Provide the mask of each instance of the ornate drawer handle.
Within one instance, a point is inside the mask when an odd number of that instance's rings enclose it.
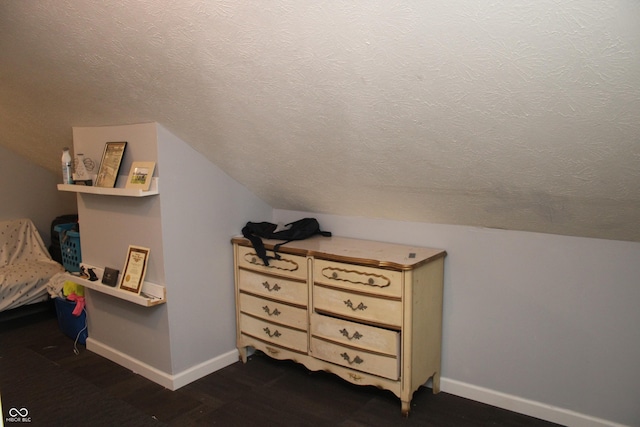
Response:
[[[243,255],[243,259],[246,263],[257,266],[261,268],[273,270],[273,269],[286,271],[291,272],[299,271],[300,266],[296,260],[288,259],[280,257],[269,257],[273,262],[268,265],[265,265],[263,260],[258,257],[256,253],[246,253]]]
[[[268,327],[266,327],[262,330],[271,338],[275,337],[276,338],[280,337],[281,335],[278,330],[274,330],[273,335]]]
[[[321,276],[330,280],[337,280],[347,282],[358,286],[362,285],[369,286],[374,286],[380,288],[385,288],[391,286],[393,281],[392,278],[379,274],[372,273],[364,271],[350,270],[334,267],[326,267],[321,270]]]
[[[346,353],[342,353],[340,356],[350,364],[348,365],[356,364],[360,364],[364,362],[362,359],[357,356],[352,360],[351,361],[349,355],[345,352]]]
[[[270,311],[269,307],[265,305],[265,306],[262,307],[265,312],[270,316],[277,316],[282,313],[276,308],[273,309],[273,311]]]
[[[280,290],[281,288],[277,283],[272,286],[274,287],[270,287],[270,285],[267,280],[261,284],[270,292],[274,291],[276,292]]]
[[[353,339],[358,340],[364,336],[362,335],[356,331],[350,338],[348,331],[347,330],[343,328],[343,329],[339,331],[339,332],[349,340],[351,341]]]
[[[352,300],[345,300],[347,301],[343,301],[346,306],[350,308],[354,311],[361,310],[363,311],[367,309],[367,306],[366,306],[361,302],[358,306],[354,307],[352,302],[350,301]]]

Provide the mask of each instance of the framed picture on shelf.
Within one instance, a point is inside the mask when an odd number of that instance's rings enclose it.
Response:
[[[113,188],[115,186],[127,143],[128,142],[106,142],[102,158],[96,180],[95,186],[100,187]]]
[[[102,279],[102,283],[109,286],[114,287],[117,285],[117,281],[119,276],[119,270],[108,267],[105,267],[104,270]]]
[[[155,166],[155,162],[133,162],[129,174],[125,187],[129,189],[139,189],[145,191],[149,190]]]
[[[149,258],[150,249],[138,246],[130,245],[128,249],[127,257],[121,278],[119,289],[137,294],[140,294],[143,284]]]

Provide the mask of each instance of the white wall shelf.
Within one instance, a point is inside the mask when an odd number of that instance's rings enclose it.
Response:
[[[73,282],[84,286],[90,289],[143,306],[149,307],[166,303],[166,289],[164,286],[144,281],[140,295],[130,292],[122,290],[117,287],[112,287],[101,283],[103,273],[103,269],[91,266],[86,264],[82,264],[86,270],[92,268],[99,280],[91,281],[73,274],[67,273],[68,279]]]
[[[111,196],[140,197],[150,196],[159,194],[158,183],[159,178],[157,177],[152,178],[150,187],[148,191],[144,191],[139,189],[115,188],[111,188],[91,186],[68,184],[58,184],[57,187],[59,191],[63,191],[90,194],[106,195]]]

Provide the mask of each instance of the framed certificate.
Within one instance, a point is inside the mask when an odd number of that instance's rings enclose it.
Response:
[[[124,154],[127,142],[106,142],[102,158],[95,184],[95,186],[111,188],[115,187],[116,182]]]
[[[124,267],[119,288],[126,291],[140,294],[144,282],[149,256],[150,249],[142,247],[130,245]]]
[[[130,171],[125,187],[128,188],[139,189],[145,191],[149,190],[155,166],[155,162],[133,162]]]

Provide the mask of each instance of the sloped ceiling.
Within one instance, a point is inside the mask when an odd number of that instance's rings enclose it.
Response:
[[[636,0],[500,0],[496,1],[374,0],[361,1],[253,0],[151,0],[87,1],[0,1],[0,144],[57,173],[61,148],[71,144],[71,127],[156,121],[162,124],[275,208],[423,222],[472,225],[640,242],[640,3]]]

